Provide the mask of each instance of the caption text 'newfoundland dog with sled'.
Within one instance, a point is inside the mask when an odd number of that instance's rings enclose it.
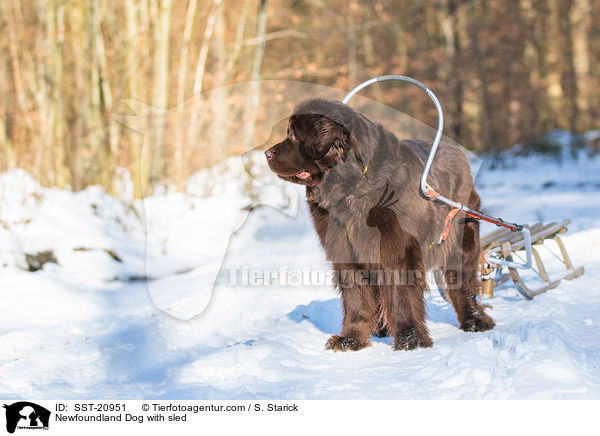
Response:
[[[479,271],[481,253],[478,222],[470,218],[455,219],[444,241],[437,243],[444,229],[444,219],[450,207],[420,196],[419,182],[430,148],[425,142],[409,140],[401,141],[390,132],[341,102],[322,99],[311,99],[298,105],[289,121],[287,138],[265,152],[270,168],[282,179],[306,186],[306,197],[315,227],[328,259],[335,269],[335,280],[342,298],[344,314],[341,333],[330,338],[325,347],[338,351],[357,350],[370,345],[370,334],[394,336],[394,349],[410,349],[433,346],[425,321],[426,314],[424,298],[426,270],[436,270],[442,273],[446,293],[456,312],[461,329],[468,331],[484,331],[494,327],[494,322],[475,299],[481,287]],[[440,158],[431,170],[430,178],[442,193],[474,209],[479,209],[480,198],[474,188],[468,160],[459,147],[442,142],[437,152]]]

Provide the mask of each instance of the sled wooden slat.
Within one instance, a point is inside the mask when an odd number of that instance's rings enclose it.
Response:
[[[503,245],[507,241],[513,242],[523,238],[522,233],[520,232],[514,232],[509,229],[502,229],[499,231],[497,231],[485,236],[481,241],[482,247],[488,249]],[[542,223],[537,223],[531,226],[527,226],[532,234],[535,232],[539,231],[539,229],[545,225]],[[550,224],[556,224],[555,222]]]
[[[553,237],[556,234],[562,231],[571,221],[569,220],[565,220],[560,222],[554,222],[546,224],[538,223],[528,227],[530,230],[532,244],[544,239]],[[507,242],[511,242],[511,251],[517,251],[523,249],[525,246],[525,242],[521,232],[513,232],[509,230],[509,234],[503,235],[499,238],[494,238],[485,245],[485,249],[490,249],[502,245]],[[488,242],[488,237],[483,239]]]
[[[481,243],[482,247],[486,247],[493,241],[506,235],[513,233],[511,230],[505,228],[501,228],[481,238]]]
[[[569,224],[571,220],[565,220],[560,223],[551,223],[544,227],[540,230],[535,230],[531,235],[531,240],[532,244],[547,238],[551,238]],[[511,251],[516,251],[524,249],[526,243],[522,237],[520,239],[514,242],[511,242]]]

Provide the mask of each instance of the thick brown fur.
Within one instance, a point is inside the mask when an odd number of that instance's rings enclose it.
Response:
[[[341,102],[322,99],[310,99],[298,105],[289,121],[288,137],[265,152],[270,168],[284,180],[305,185],[307,200],[315,228],[328,259],[334,266],[336,283],[342,299],[344,314],[341,333],[330,338],[325,347],[338,351],[357,350],[369,346],[371,333],[380,336],[389,334],[394,337],[394,349],[410,349],[433,346],[427,327],[424,296],[426,271],[434,269],[443,273],[446,291],[457,314],[460,328],[466,331],[484,331],[494,327],[494,322],[475,299],[481,287],[479,275],[480,243],[478,221],[455,217],[446,241],[436,244],[442,232],[445,218],[450,209],[446,204],[424,198],[419,191],[420,178],[430,147],[425,141],[398,140],[392,133]],[[428,181],[442,194],[477,210],[481,200],[474,188],[469,165],[464,153],[457,146],[441,142]]]

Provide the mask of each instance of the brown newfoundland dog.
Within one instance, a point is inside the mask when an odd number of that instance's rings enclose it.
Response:
[[[290,118],[286,139],[265,151],[270,168],[282,179],[306,186],[306,197],[314,225],[326,254],[335,271],[335,283],[341,295],[344,313],[341,333],[330,338],[325,347],[338,351],[357,350],[369,346],[371,333],[380,336],[391,335],[394,339],[394,349],[409,349],[432,346],[432,341],[425,323],[425,271],[435,270],[456,312],[461,329],[468,331],[490,330],[495,324],[476,300],[481,285],[479,273],[480,249],[478,222],[458,216],[453,221],[446,239],[439,242],[450,207],[438,201],[431,201],[422,196],[419,189],[420,177],[431,146],[426,142],[411,140],[400,141],[392,133],[341,102],[322,99],[312,99],[298,104]],[[441,142],[428,182],[442,194],[477,210],[481,200],[474,188],[468,160],[459,147]]]

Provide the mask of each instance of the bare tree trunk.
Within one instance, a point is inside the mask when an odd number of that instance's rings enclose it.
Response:
[[[554,109],[549,97],[550,82],[548,41],[546,32],[549,25],[549,8],[547,0],[534,0],[530,7],[531,11],[528,13],[531,27],[530,36],[530,45],[526,43],[525,52],[525,58],[531,58],[530,81],[531,90],[534,94],[534,107],[536,124],[538,131],[542,132],[548,130],[554,122]],[[522,2],[526,5],[529,2]]]
[[[541,110],[540,106],[544,104],[541,100],[543,95],[542,73],[540,70],[539,54],[535,48],[537,43],[536,38],[536,18],[543,19],[544,16],[543,11],[535,10],[534,5],[530,0],[519,0],[519,8],[522,26],[522,63],[526,71],[526,78],[520,90],[528,89],[528,96],[521,99],[524,106],[524,110],[527,115],[529,125],[526,129],[525,135],[537,136],[540,130],[539,125],[541,118]]]
[[[439,13],[440,17],[441,27],[444,40],[444,49],[446,57],[443,70],[443,81],[445,82],[450,99],[450,109],[449,113],[450,127],[450,131],[453,137],[458,140],[462,139],[461,134],[463,111],[463,85],[462,76],[459,66],[459,58],[461,49],[460,36],[457,30],[458,14],[456,0],[446,0],[444,9]]]
[[[177,89],[177,122],[175,134],[176,135],[175,154],[175,180],[177,189],[181,192],[187,173],[184,169],[184,155],[183,151],[184,145],[183,125],[184,121],[184,105],[186,76],[188,65],[189,46],[191,37],[195,13],[197,6],[197,0],[190,0],[188,5],[181,47]]]
[[[266,44],[264,38],[267,17],[266,12],[266,0],[260,0],[258,14],[257,28],[256,32],[257,38],[263,38],[263,41],[257,45],[254,58],[251,77],[252,83],[251,88],[251,92],[246,101],[246,106],[245,113],[247,116],[247,120],[245,124],[245,149],[249,149],[253,144],[256,119],[256,111],[259,105],[260,91],[260,73],[264,56],[265,48]]]
[[[49,79],[50,75],[49,66],[49,59],[42,50],[33,54],[33,59],[26,59],[30,62],[26,70],[25,78],[32,93],[38,115],[37,132],[39,136],[37,142],[38,151],[33,168],[36,176],[42,183],[54,184],[54,169],[52,165],[51,149],[53,141],[52,135],[53,117]],[[42,25],[36,33],[36,47],[43,47],[47,50],[46,44],[47,36],[52,27],[54,11],[52,5],[46,5],[47,7],[38,12],[38,18]]]
[[[164,126],[165,122],[164,111],[167,105],[168,91],[169,49],[169,36],[170,20],[172,5],[172,0],[160,0],[160,4],[156,9],[154,19],[154,24],[155,28],[154,35],[155,50],[154,55],[153,82],[152,105],[160,110],[153,112],[153,117],[151,121],[152,130],[154,135],[153,139],[150,172],[149,188],[152,189],[154,184],[158,181],[161,173],[164,173],[164,163],[161,162],[162,156],[161,152],[164,133]]]
[[[238,58],[244,43],[244,37],[245,29],[248,18],[248,16],[253,0],[245,0],[243,4],[242,8],[236,29],[235,43],[229,54],[225,68],[226,76],[231,79],[232,70]]]
[[[266,43],[264,39],[267,15],[266,12],[266,0],[259,0],[259,5],[256,35],[260,42],[256,47],[253,64],[251,78],[251,89],[245,103],[245,128],[244,134],[245,150],[250,149],[254,142],[254,135],[257,116],[256,112],[259,104],[261,87],[260,80],[260,73],[264,56]],[[245,190],[249,197],[252,201],[256,200],[255,185],[252,177],[249,177]],[[250,174],[252,168],[254,164],[252,155],[250,154],[245,162],[245,170]]]
[[[82,160],[80,156],[88,147],[89,140],[86,136],[86,124],[89,117],[89,101],[90,91],[88,87],[88,65],[85,61],[85,56],[89,51],[85,37],[87,31],[86,26],[86,8],[69,7],[67,19],[70,25],[70,32],[74,35],[81,35],[77,38],[70,38],[70,45],[69,50],[72,55],[72,71],[73,77],[69,96],[71,100],[70,105],[65,105],[65,119],[72,119],[65,135],[65,153],[66,165],[69,170],[71,188],[78,191],[81,187]],[[77,114],[72,113],[77,110]]]
[[[52,49],[53,50],[52,63],[52,98],[53,106],[52,111],[54,115],[52,151],[54,167],[54,172],[56,176],[55,184],[59,187],[64,187],[68,182],[68,171],[66,167],[65,140],[65,114],[64,101],[62,92],[63,76],[64,44],[64,5],[62,1],[58,0],[55,5],[56,11],[54,19],[49,22],[48,34],[52,35],[56,35]]]
[[[478,80],[479,78],[481,96],[482,102],[480,124],[481,135],[484,142],[484,149],[490,150],[494,153],[498,153],[499,149],[496,136],[491,125],[491,120],[493,117],[493,110],[488,88],[489,84],[486,69],[485,62],[479,40],[479,25],[480,15],[476,15],[477,4],[477,0],[471,0],[471,9],[469,22],[470,38],[471,45],[475,58]]]
[[[588,0],[575,0],[572,8],[570,17],[572,34],[573,52],[573,62],[575,78],[575,83],[577,91],[576,104],[578,108],[579,118],[579,124],[582,129],[588,129],[593,127],[593,119],[591,119],[589,110],[591,105],[589,100],[590,94],[590,67],[588,34],[590,30],[590,24],[592,19],[590,1]]]
[[[393,58],[398,59],[397,63],[392,64],[393,67],[398,69],[401,73],[399,74],[409,74],[408,67],[409,63],[408,40],[408,36],[409,32],[407,32],[401,19],[399,18],[392,23],[395,38],[395,47],[398,53]],[[406,93],[402,92],[401,95],[399,104],[403,110],[407,110],[409,102],[406,97]],[[385,101],[389,104],[391,102]],[[376,92],[380,92],[377,89]]]
[[[18,12],[21,7],[21,0],[0,0],[0,16],[2,19],[3,28],[8,35],[7,42],[8,59],[14,92],[17,102],[17,111],[11,111],[11,121],[13,125],[9,126],[10,132],[6,132],[6,125],[3,130],[10,135],[10,151],[7,156],[8,159],[18,162],[19,143],[23,142],[22,138],[30,139],[29,135],[34,136],[36,131],[30,110],[32,106],[29,99],[30,97],[23,80],[25,72],[19,56],[19,37],[17,33],[18,29],[22,28],[22,18]]]
[[[21,7],[19,0],[0,0],[0,4],[2,16],[5,17],[4,22],[8,35],[8,49],[12,71],[12,75],[17,101],[23,117],[26,123],[27,129],[33,130],[33,123],[30,117],[28,105],[24,85],[22,81],[23,74],[20,62],[16,27],[20,24],[16,16],[15,10]]]
[[[100,176],[102,166],[96,164],[101,155],[102,141],[100,136],[103,123],[102,116],[102,102],[100,74],[98,67],[97,52],[95,49],[96,34],[100,31],[100,21],[99,0],[88,0],[88,17],[87,22],[88,26],[88,49],[91,54],[91,59],[90,78],[87,87],[90,93],[88,109],[82,114],[87,118],[84,122],[84,128],[89,131],[89,141],[93,154],[85,164],[81,176],[83,180],[81,182],[84,186]]]
[[[355,83],[358,76],[357,51],[355,30],[356,20],[355,4],[352,2],[348,2],[348,13],[346,19],[347,26],[346,39],[348,50],[348,73],[351,83]]]
[[[589,111],[591,120],[595,123],[600,115],[600,74],[597,73],[600,71],[600,23],[597,17],[600,16],[600,2],[594,1],[590,3],[590,14],[588,18],[590,21],[588,45],[589,45],[589,70],[590,74],[589,81],[588,98],[590,102]]]
[[[200,48],[195,73],[192,104],[190,106],[191,114],[187,137],[187,141],[195,142],[199,130],[201,101],[201,94],[203,86],[204,75],[210,42],[214,31],[217,10],[221,4],[222,0],[213,0],[212,8],[208,15],[202,42]]]
[[[573,132],[577,131],[578,108],[577,103],[577,91],[575,71],[572,35],[571,23],[569,18],[572,10],[572,3],[559,0],[557,0],[557,14],[559,33],[564,39],[561,49],[562,55],[562,60],[561,85],[563,90],[565,107],[567,114],[567,121],[568,129]]]
[[[128,86],[127,90],[129,98],[135,100],[139,99],[140,93],[139,89],[141,78],[137,77],[139,64],[138,56],[137,56],[142,28],[141,12],[134,0],[126,0],[125,7],[127,40],[126,67],[128,82]],[[143,139],[140,134],[136,132],[131,135],[129,146],[129,153],[131,161],[130,168],[134,185],[134,198],[142,198],[147,187],[146,182],[149,176],[147,163],[142,160],[142,153]]]
[[[209,167],[215,163],[214,155],[216,150],[220,151],[216,154],[221,158],[226,152],[223,148],[227,144],[225,136],[226,136],[229,105],[227,101],[227,92],[224,87],[226,82],[226,73],[224,69],[226,58],[225,50],[226,52],[225,36],[226,28],[224,12],[224,1],[217,8],[216,15],[215,30],[215,34],[212,40],[214,62],[213,67],[211,99],[209,103],[211,108],[211,124],[208,136],[210,143],[205,153],[206,163]]]
[[[110,115],[114,109],[112,91],[110,84],[105,50],[102,32],[99,27],[96,30],[94,45],[96,62],[96,67],[99,74],[99,82],[102,98],[100,107],[104,133],[103,145],[104,151],[103,156],[103,184],[110,193],[114,193],[114,173],[116,168],[118,148],[118,127],[115,121]],[[104,15],[104,11],[97,10],[96,15],[101,17]]]
[[[6,125],[11,122],[9,120],[12,115],[9,108],[10,102],[9,87],[2,87],[0,90],[0,146],[3,151],[0,161],[0,171],[4,171],[15,166],[16,162],[11,133],[7,130],[10,128]],[[0,83],[10,83],[10,75],[8,63],[7,61],[0,61]]]
[[[551,116],[552,124],[548,127],[553,128],[558,125],[568,129],[572,118],[571,114],[572,108],[569,108],[571,101],[571,97],[570,93],[573,89],[569,81],[569,76],[566,72],[568,65],[565,64],[569,61],[565,57],[567,49],[565,46],[565,17],[560,16],[565,13],[562,0],[547,1],[549,9],[549,16],[544,31],[544,37],[553,41],[546,45],[546,67],[549,71],[547,75],[547,94],[549,102],[553,110]]]

